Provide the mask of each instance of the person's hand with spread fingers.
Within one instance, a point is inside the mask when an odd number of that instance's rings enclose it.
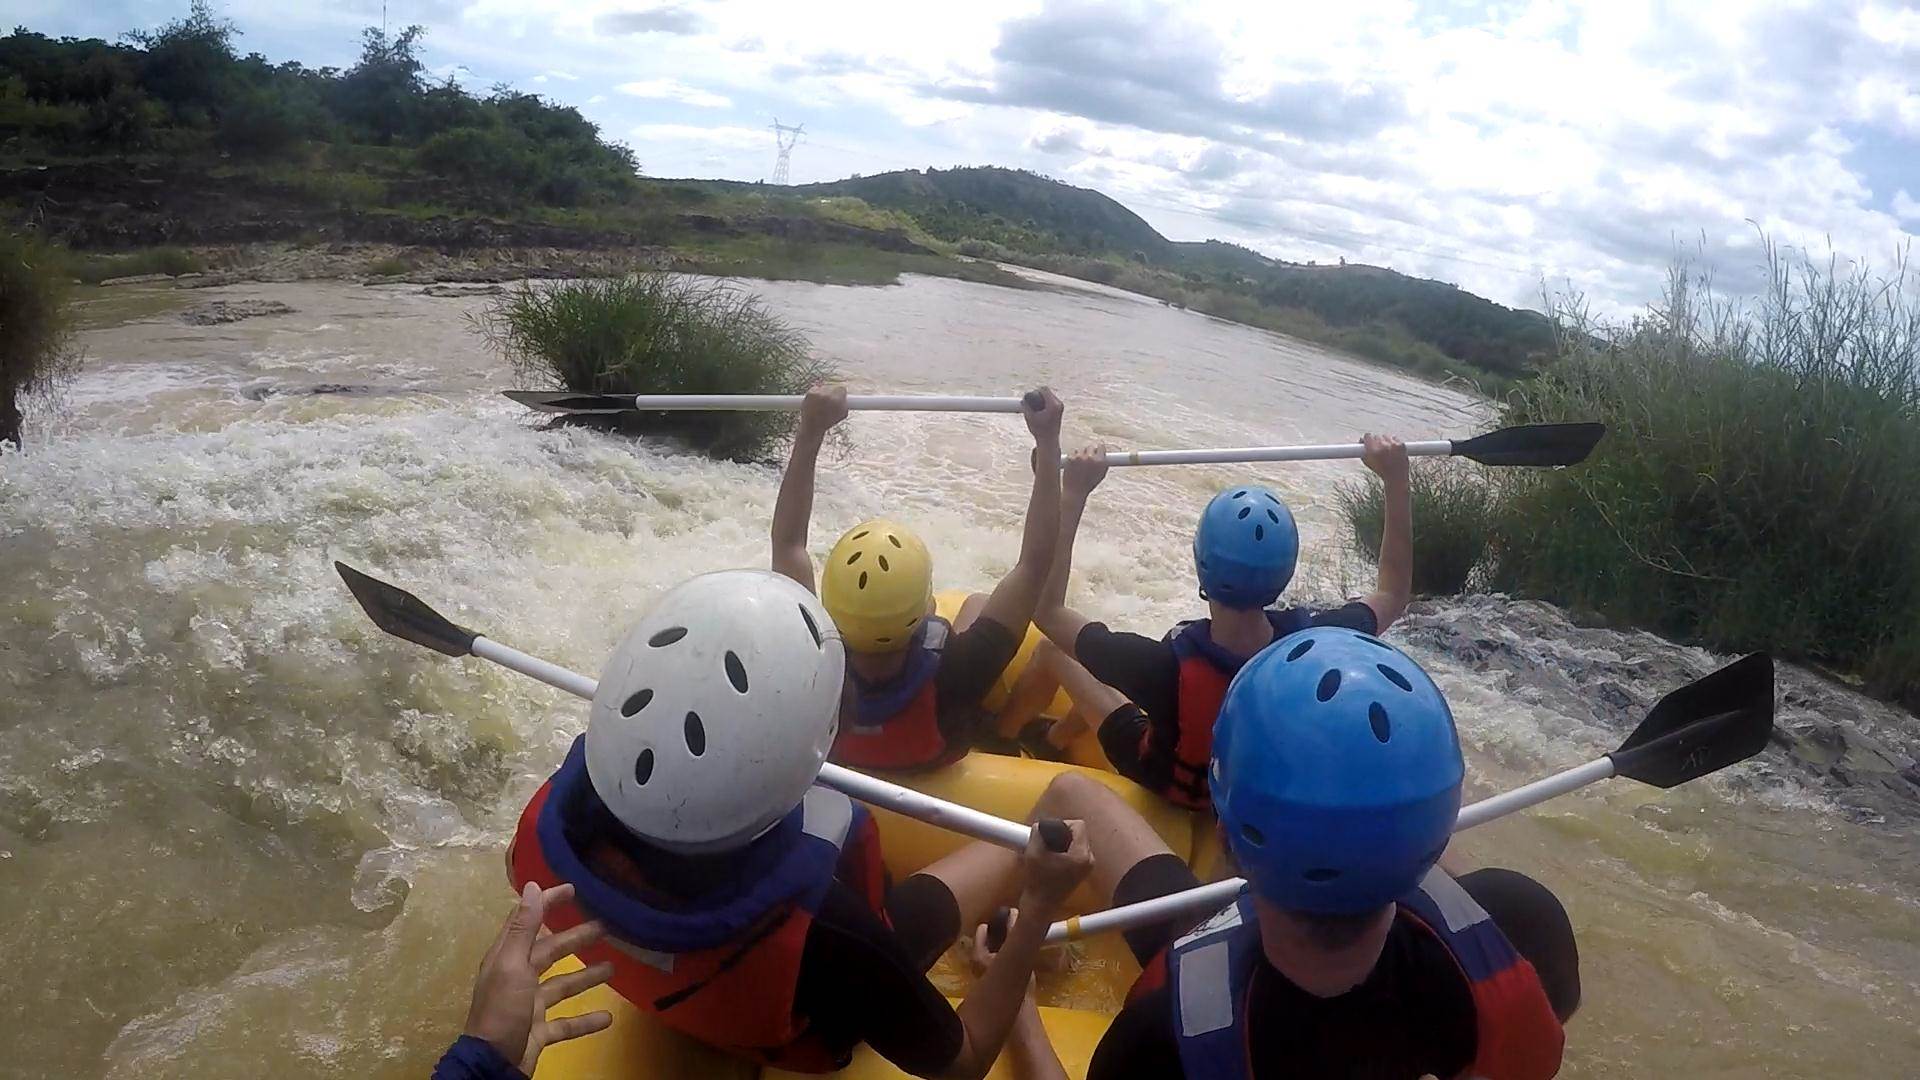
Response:
[[[515,1080],[532,1075],[543,1048],[603,1030],[611,1024],[611,1015],[604,1011],[548,1019],[547,1011],[562,1002],[607,981],[613,969],[605,963],[542,980],[541,974],[557,960],[599,940],[605,933],[598,922],[586,922],[557,934],[543,935],[540,929],[547,907],[571,899],[575,887],[568,883],[544,891],[528,882],[516,908],[482,961],[463,1033],[442,1057],[434,1070],[433,1080]]]

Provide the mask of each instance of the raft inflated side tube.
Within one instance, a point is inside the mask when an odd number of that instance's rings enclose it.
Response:
[[[1191,862],[1198,842],[1205,847],[1215,843],[1213,830],[1196,828],[1198,818],[1113,773],[1076,766],[992,754],[972,753],[950,766],[925,773],[887,774],[889,782],[1013,821],[1023,821],[1048,784],[1063,771],[1074,771],[1107,785],[1147,821],[1175,853]],[[964,836],[873,806],[872,810],[881,830],[886,862],[896,881],[971,842]]]
[[[1089,1011],[1043,1007],[1038,1009],[1050,1043],[1069,1077],[1086,1077],[1095,1048],[1111,1023],[1112,1017]],[[899,1070],[864,1043],[855,1052],[852,1063],[845,1069],[829,1075],[847,1080],[910,1080],[910,1075]],[[1018,1080],[1009,1056],[1003,1053],[986,1076],[988,1080]],[[769,1068],[760,1075],[768,1080],[804,1080],[808,1075]]]

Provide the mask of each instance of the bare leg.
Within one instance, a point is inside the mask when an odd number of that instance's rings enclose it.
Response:
[[[1048,642],[1043,642],[1041,647],[1049,652],[1044,658],[1038,648],[1035,653],[1036,663],[1045,662],[1051,673],[1066,690],[1075,705],[1074,715],[1054,725],[1047,738],[1054,746],[1064,748],[1088,728],[1097,725],[1128,701],[1125,695],[1098,680],[1082,665]]]
[[[1046,817],[1084,821],[1094,861],[1090,882],[1096,896],[1110,904],[1116,886],[1131,869],[1149,856],[1172,853],[1162,838],[1120,796],[1099,781],[1074,771],[1065,771],[1055,778],[1037,801],[1028,821]],[[963,929],[980,925],[997,907],[1014,901],[1018,893],[1016,853],[985,843],[973,843],[919,871],[940,880],[952,894],[959,909]]]
[[[1060,689],[1061,683],[1047,662],[1048,652],[1058,656],[1058,650],[1043,638],[1036,647],[1031,659],[1016,681],[1001,712],[997,729],[1005,736],[1016,736],[1029,724],[1038,719]]]
[[[984,608],[989,598],[988,594],[975,592],[967,596],[951,623],[952,629],[956,634],[965,630],[975,622]]]

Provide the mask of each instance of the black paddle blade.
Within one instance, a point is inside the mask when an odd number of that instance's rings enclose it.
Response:
[[[1770,655],[1756,652],[1664,696],[1620,748],[1609,755],[1617,773],[1660,788],[1670,788],[1754,756],[1767,745],[1773,727],[1775,710],[1773,664]]]
[[[1489,466],[1561,466],[1577,464],[1586,459],[1606,432],[1605,424],[1595,423],[1532,424],[1502,428],[1462,441],[1453,441],[1453,455],[1466,457]]]
[[[379,628],[392,635],[451,656],[468,656],[477,635],[452,623],[412,594],[335,561],[336,569],[358,602]]]
[[[633,400],[630,395],[526,391],[509,390],[501,392],[505,397],[539,411],[566,414],[604,414],[634,411]]]

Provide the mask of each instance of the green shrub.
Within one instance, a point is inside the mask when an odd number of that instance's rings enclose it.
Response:
[[[1488,481],[1475,467],[1465,463],[1416,460],[1410,474],[1413,536],[1412,588],[1416,596],[1453,595],[1466,591],[1488,555],[1495,533],[1496,493]],[[1378,478],[1369,475],[1365,482],[1342,483],[1336,490],[1336,504],[1346,521],[1354,549],[1377,563],[1383,520],[1383,488]]]
[[[1508,423],[1599,420],[1610,432],[1585,465],[1565,470],[1513,470],[1503,476],[1496,587],[1573,605],[1728,651],[1765,650],[1866,675],[1882,691],[1920,706],[1920,468],[1920,297],[1904,275],[1889,280],[1774,258],[1770,290],[1750,309],[1714,302],[1700,276],[1676,270],[1663,303],[1626,327],[1606,331],[1562,310],[1558,361],[1511,391],[1502,419]]]
[[[641,273],[624,277],[563,283],[528,283],[498,300],[475,320],[477,331],[506,358],[522,381],[593,393],[798,393],[833,374],[829,365],[813,357],[804,336],[764,309],[758,298],[723,283],[661,273]],[[715,457],[749,461],[767,457],[791,431],[797,414],[782,412],[682,412],[634,414],[624,429],[676,437]]]
[[[59,251],[30,237],[0,232],[0,445],[19,445],[22,416],[19,399],[24,395],[49,391],[74,372],[80,357],[74,345],[68,281]]]

